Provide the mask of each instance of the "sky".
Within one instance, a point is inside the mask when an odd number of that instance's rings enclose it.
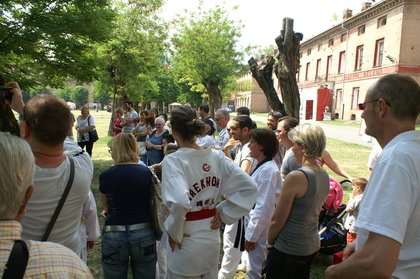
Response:
[[[274,39],[279,35],[282,28],[282,22],[283,18],[288,17],[294,19],[294,31],[304,34],[303,42],[304,41],[336,25],[341,23],[342,15],[344,9],[349,8],[353,10],[353,15],[359,13],[363,2],[369,2],[369,0],[293,0],[289,1],[275,0],[203,0],[203,4],[205,8],[210,9],[218,4],[224,6],[229,13],[229,18],[238,21],[240,20],[244,26],[240,43],[244,47],[249,45],[265,47],[271,45],[275,45]],[[200,0],[167,0],[162,10],[162,16],[167,19],[171,19],[177,14],[182,13],[186,9],[190,11],[195,11]],[[232,11],[233,6],[238,6],[237,10]]]

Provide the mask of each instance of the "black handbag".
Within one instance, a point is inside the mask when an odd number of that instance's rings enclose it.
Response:
[[[169,211],[167,207],[163,204],[162,195],[162,191],[161,182],[157,176],[155,172],[153,167],[150,166],[148,167],[152,174],[151,179],[151,188],[150,192],[151,194],[150,198],[152,215],[153,219],[153,227],[155,232],[156,240],[160,240],[164,231],[164,222],[168,215]]]
[[[88,130],[89,137],[89,141],[94,142],[95,142],[99,139],[98,134],[96,129],[95,128],[93,129],[89,131]],[[90,115],[88,118],[88,126],[90,126],[89,121],[90,119]]]

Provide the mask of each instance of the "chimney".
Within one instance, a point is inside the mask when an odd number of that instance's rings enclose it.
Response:
[[[363,4],[362,2],[362,7],[361,11],[363,11],[371,7],[372,3],[370,2],[364,2]]]
[[[343,12],[343,20],[346,20],[352,17],[352,10],[347,8],[347,10],[346,8]]]

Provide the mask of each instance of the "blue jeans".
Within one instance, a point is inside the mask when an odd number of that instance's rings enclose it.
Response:
[[[104,232],[102,239],[102,265],[104,278],[115,279],[128,277],[128,267],[131,266],[133,279],[154,279],[156,271],[156,241],[153,229],[151,228],[146,228],[133,231],[121,232]]]
[[[311,265],[316,253],[306,256],[297,256],[284,253],[272,248],[269,252],[266,260],[263,265],[262,272],[262,279],[278,279],[282,278],[287,279],[310,279],[310,271]]]

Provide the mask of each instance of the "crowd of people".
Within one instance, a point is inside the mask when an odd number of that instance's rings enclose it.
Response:
[[[420,176],[420,133],[414,129],[420,110],[420,88],[416,81],[404,75],[392,74],[381,78],[370,87],[360,108],[366,124],[366,133],[376,139],[381,152],[375,155],[375,165],[368,163],[372,171],[369,181],[355,174],[355,179],[338,165],[326,149],[327,140],[321,127],[315,124],[299,124],[298,119],[275,112],[268,113],[266,127],[256,127],[248,108],[240,107],[233,118],[227,109],[217,109],[213,120],[208,105],[202,105],[196,109],[186,106],[173,108],[169,119],[154,109],[137,113],[130,100],[126,100],[123,107],[115,109],[109,151],[114,163],[99,175],[100,206],[105,219],[101,240],[101,261],[104,278],[143,278],[196,279],[234,278],[238,269],[244,268],[247,278],[310,278],[311,265],[321,246],[318,223],[321,211],[335,213],[342,202],[343,194],[339,183],[325,171],[324,165],[339,176],[352,181],[352,196],[346,207],[347,246],[336,262],[325,270],[325,278],[420,278]],[[86,249],[92,248],[100,236],[96,203],[90,188],[93,176],[92,150],[93,144],[89,132],[96,129],[94,117],[90,115],[88,107],[82,107],[80,116],[75,119],[64,101],[52,95],[37,95],[24,104],[18,83],[11,82],[6,85],[13,88],[13,99],[7,103],[19,114],[21,138],[0,132],[0,245],[0,277],[7,278],[13,274],[23,274],[18,278],[92,278],[87,262]],[[150,199],[155,173],[161,181],[163,205],[166,209],[163,234],[159,242],[154,229],[154,215]],[[77,132],[77,139],[72,138],[73,125]],[[221,246],[224,254],[219,260]]]

